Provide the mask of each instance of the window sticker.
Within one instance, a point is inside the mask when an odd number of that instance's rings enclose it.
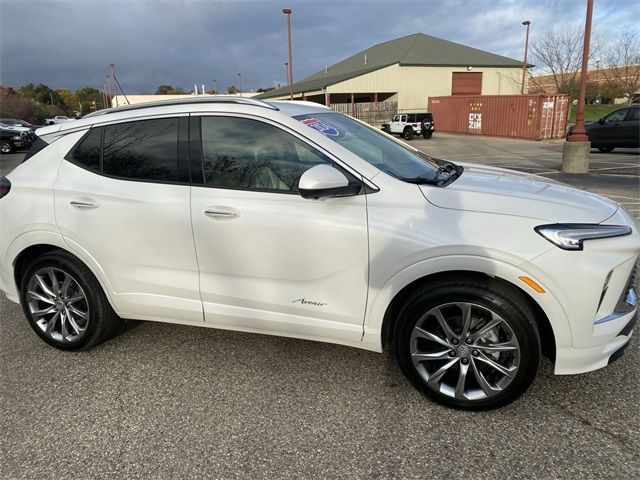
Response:
[[[314,129],[327,136],[339,136],[339,133],[337,129],[331,125],[327,123],[314,118],[311,118],[302,120],[304,124]]]

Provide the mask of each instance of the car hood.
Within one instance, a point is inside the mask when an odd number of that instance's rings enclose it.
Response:
[[[547,178],[500,168],[463,163],[457,163],[464,167],[464,173],[457,179],[446,187],[442,188],[425,185],[420,186],[425,198],[434,205],[443,208],[528,217],[555,223],[599,223],[610,217],[617,211],[618,204],[603,197],[580,190]]]

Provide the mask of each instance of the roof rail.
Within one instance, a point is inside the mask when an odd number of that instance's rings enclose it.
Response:
[[[113,113],[164,106],[215,103],[231,103],[256,106],[275,110],[279,110],[276,106],[257,99],[232,96],[215,96],[207,97],[195,96],[192,98],[181,98],[177,99],[161,100],[143,103],[99,110],[86,115],[83,118],[100,116]]]

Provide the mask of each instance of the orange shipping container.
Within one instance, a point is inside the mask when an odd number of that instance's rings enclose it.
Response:
[[[429,97],[429,111],[433,114],[436,131],[539,140],[564,138],[566,133],[569,97],[565,95],[497,95],[457,96]]]

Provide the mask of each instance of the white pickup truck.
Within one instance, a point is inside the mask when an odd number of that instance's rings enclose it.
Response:
[[[47,119],[45,119],[45,125],[50,125],[57,124],[73,120],[74,119],[69,118],[65,116],[55,116],[55,117]]]

